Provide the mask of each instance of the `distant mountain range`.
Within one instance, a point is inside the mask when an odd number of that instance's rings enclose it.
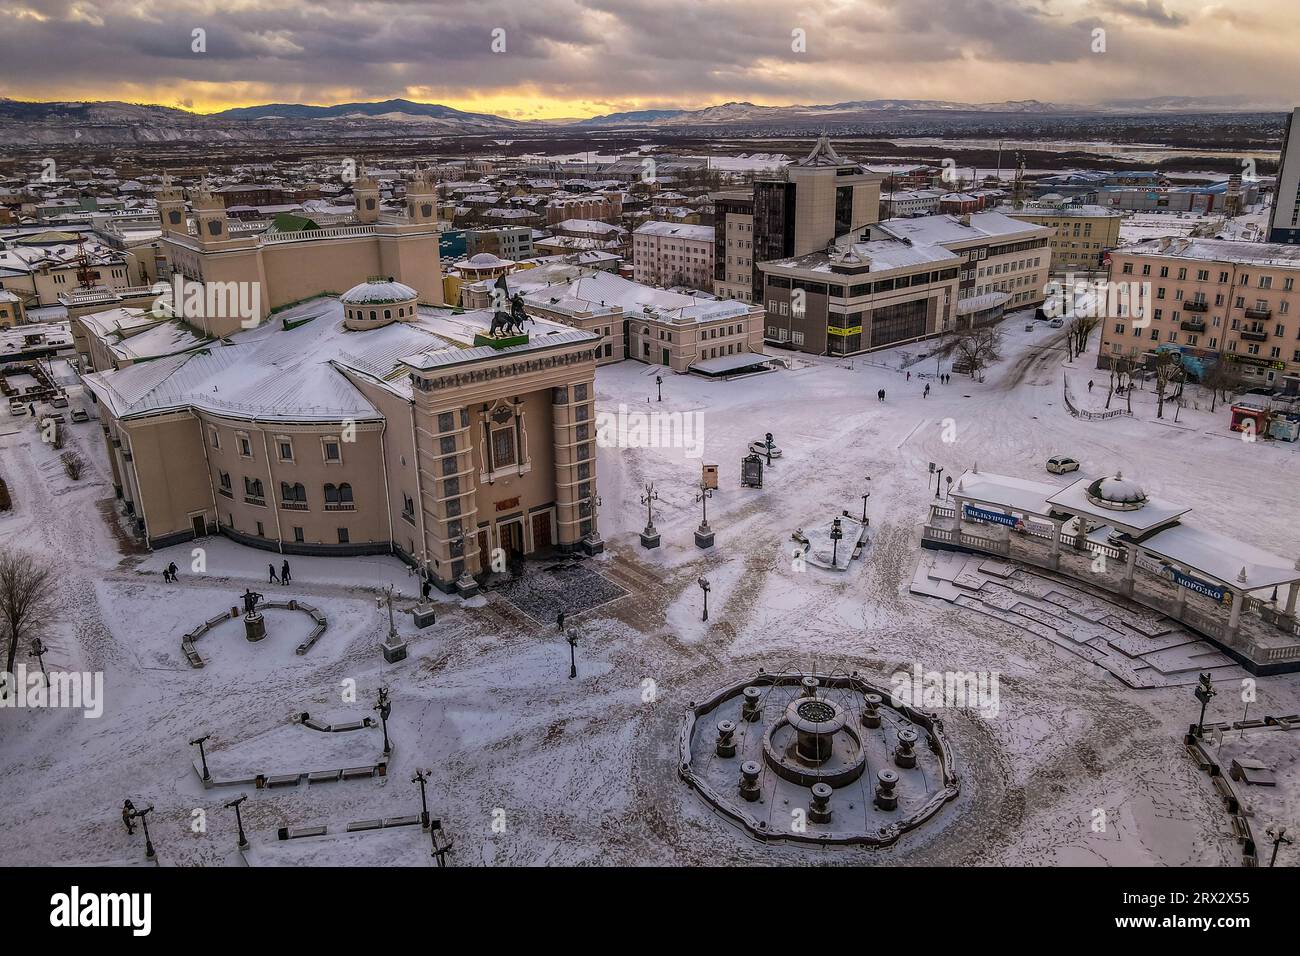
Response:
[[[662,109],[619,112],[577,120],[519,120],[402,99],[333,105],[273,104],[235,108],[212,114],[199,114],[171,107],[115,102],[29,102],[0,98],[0,140],[19,146],[67,144],[106,145],[188,142],[230,143],[331,138],[486,133],[628,128],[752,127],[804,129],[830,124],[842,125],[888,117],[972,114],[1055,115],[1277,111],[1281,107],[1227,97],[1164,97],[1112,100],[1090,105],[1046,103],[1035,100],[971,103],[936,100],[882,99],[853,101],[824,105],[763,106],[745,102],[731,102],[699,109]]]

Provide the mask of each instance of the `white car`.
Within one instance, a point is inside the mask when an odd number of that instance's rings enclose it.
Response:
[[[755,440],[750,443],[750,452],[756,454],[767,456],[768,450],[765,440]],[[771,449],[771,457],[775,459],[781,457],[782,452],[774,443]]]
[[[1063,474],[1079,470],[1081,464],[1076,460],[1063,456],[1053,456],[1046,462],[1046,467],[1049,472],[1056,474]]]
[[[1050,328],[1056,329],[1063,328],[1064,324],[1064,320],[1058,317],[1050,320],[1048,324]]]

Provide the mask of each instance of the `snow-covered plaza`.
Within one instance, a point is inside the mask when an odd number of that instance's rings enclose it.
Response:
[[[87,474],[74,483],[29,418],[0,417],[0,469],[15,503],[0,519],[3,543],[57,560],[59,605],[42,663],[50,671],[103,672],[103,715],[67,708],[0,709],[0,794],[9,864],[143,864],[144,838],[123,829],[122,801],[153,808],[149,832],[161,865],[436,864],[420,825],[347,827],[421,812],[417,770],[428,773],[427,806],[452,842],[450,865],[807,863],[1241,865],[1242,847],[1220,793],[1183,744],[1201,706],[1193,694],[1197,670],[1211,670],[1217,691],[1205,719],[1224,723],[1248,717],[1300,713],[1300,673],[1253,677],[1192,634],[1166,655],[1083,632],[1088,656],[1000,612],[999,583],[1048,615],[1059,589],[984,567],[980,607],[912,593],[911,584],[935,553],[921,548],[922,530],[938,491],[970,468],[1060,485],[1122,471],[1154,495],[1193,507],[1200,526],[1276,554],[1295,558],[1297,446],[1282,442],[1244,442],[1205,398],[1157,420],[1149,392],[1133,393],[1133,416],[1097,421],[1073,416],[1063,401],[1063,380],[1076,406],[1100,410],[1107,392],[1094,350],[1067,364],[1064,332],[1015,314],[1004,321],[1002,355],[977,382],[929,356],[927,343],[842,361],[790,355],[787,368],[723,382],[627,361],[598,370],[597,411],[699,414],[704,451],[647,442],[598,449],[599,528],[607,550],[579,563],[530,562],[531,586],[491,590],[469,600],[435,594],[437,623],[419,630],[410,617],[420,583],[396,557],[291,557],[292,583],[267,584],[267,564],[283,557],[215,536],[148,554],[124,530],[94,422],[70,425],[70,444],[87,458]],[[899,673],[974,673],[996,678],[996,707],[947,700],[914,702],[940,717],[960,791],[919,828],[880,848],[762,842],[711,808],[681,777],[679,737],[688,710],[718,688],[743,682],[762,669],[770,673],[855,672],[884,687]],[[1223,751],[1271,769],[1277,787],[1233,784],[1255,808],[1256,839],[1295,808],[1299,736],[1285,729],[1223,736]],[[250,644],[236,620],[214,627],[198,645],[206,666],[193,668],[180,649],[185,633],[234,607],[248,587],[275,601],[301,600],[320,610],[329,626],[307,653],[294,653],[311,626],[288,611],[267,612],[267,639]],[[836,568],[806,560],[792,535],[825,527],[836,514],[846,517]],[[740,486],[740,461],[767,431],[781,449],[756,488]],[[390,665],[379,652],[389,616],[375,601],[390,583],[407,659]],[[707,504],[713,547],[696,547],[702,464],[718,465],[718,487]],[[1114,597],[1090,621],[1151,615]],[[391,694],[390,755],[374,704],[381,685]],[[572,680],[569,644],[549,616],[559,606],[577,633]],[[658,549],[640,547],[649,482]],[[1055,454],[1079,460],[1079,474],[1048,475],[1043,464]],[[240,795],[249,849],[239,852],[231,800]],[[199,737],[212,775],[230,786],[203,786]],[[867,543],[848,563],[864,506]],[[303,712],[322,725],[367,725],[335,733],[304,725]],[[278,831],[316,827],[327,831],[281,840]],[[18,661],[34,672],[39,662],[22,647]],[[179,581],[163,582],[162,570],[174,561]],[[262,787],[247,781],[302,776]],[[339,772],[383,764],[382,773]]]

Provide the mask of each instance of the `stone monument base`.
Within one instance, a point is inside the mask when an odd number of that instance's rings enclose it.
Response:
[[[479,587],[474,578],[466,573],[456,580],[455,585],[456,592],[463,598],[473,597],[479,593]]]
[[[703,524],[694,532],[695,543],[698,548],[707,549],[714,546],[714,534],[709,526]]]
[[[660,547],[660,536],[655,527],[651,524],[646,526],[645,530],[640,533],[640,542],[642,546],[647,549],[654,549]]]
[[[497,338],[477,332],[474,337],[474,346],[489,346],[495,349],[501,349],[518,345],[528,344],[530,337],[526,334]]]
[[[413,619],[414,623],[417,628],[424,628],[436,623],[435,606],[430,603],[419,603],[412,610]]]
[[[405,641],[396,643],[383,643],[381,647],[385,661],[389,663],[395,663],[406,659],[408,650],[407,644]]]
[[[597,535],[593,534],[582,539],[580,543],[581,549],[587,554],[591,556],[602,553],[605,549],[604,541]]]
[[[266,632],[264,618],[261,613],[256,611],[244,616],[244,622],[246,634],[246,639],[250,642],[256,642],[260,641],[266,637]]]

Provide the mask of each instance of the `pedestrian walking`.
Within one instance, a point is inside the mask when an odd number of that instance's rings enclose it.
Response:
[[[930,391],[930,385],[927,383],[924,389],[923,394],[923,398],[927,398]]]
[[[556,621],[557,631],[563,634],[565,625],[565,612],[561,609],[557,614]]]
[[[167,568],[172,583],[176,583],[177,581],[178,566],[172,561]]]
[[[287,585],[291,579],[290,567],[288,561],[284,559],[281,570],[281,585]]]
[[[906,381],[910,381],[911,374],[910,371],[907,371],[906,376]]]
[[[122,820],[129,835],[133,835],[134,831],[132,820],[134,812],[134,807],[131,800],[125,799],[122,810]]]
[[[880,398],[883,403],[886,398],[886,390],[881,388],[880,393]]]
[[[170,583],[170,571],[168,567],[165,567],[162,569],[163,579],[165,583]]]
[[[279,583],[279,581],[275,567],[273,563],[268,565],[269,571],[269,576],[268,583]]]
[[[422,600],[427,601],[431,595],[432,584],[427,574],[424,577],[421,589]]]

